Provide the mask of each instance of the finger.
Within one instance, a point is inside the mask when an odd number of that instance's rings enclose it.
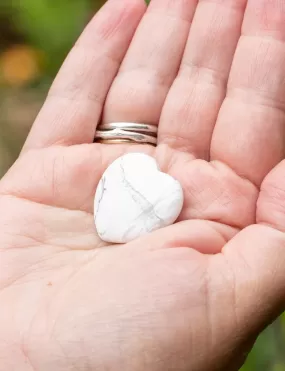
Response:
[[[285,161],[283,161],[275,167],[265,179],[262,183],[259,197],[257,205],[257,211],[256,218],[258,223],[264,224],[270,226],[279,230],[285,233],[285,180],[284,176],[285,172]]]
[[[109,0],[94,18],[84,31],[65,62],[50,91],[47,99],[34,125],[26,143],[25,148],[49,146],[55,144],[69,145],[89,142],[93,141],[96,128],[108,90],[118,70],[136,28],[145,10],[145,4],[143,0],[127,0],[121,1]]]
[[[152,0],[148,9],[137,31],[119,72],[112,86],[105,105],[103,121],[108,122],[116,121],[139,122],[154,124],[158,124],[163,104],[170,87],[176,75],[181,59],[189,31],[190,25],[196,6],[197,0]]]
[[[200,158],[208,158],[211,137],[218,113],[226,92],[226,85],[231,64],[240,33],[245,4],[245,0],[216,0],[214,1],[200,1],[192,25],[189,38],[178,76],[173,85],[167,98],[162,114],[159,133],[159,142],[168,144],[172,147],[190,152]]]
[[[285,118],[284,114],[285,100],[285,0],[249,0],[243,26],[243,33],[238,46],[230,77],[227,96],[221,109],[213,137],[211,152],[211,159],[221,161],[225,163],[242,176],[259,185],[266,174],[284,157],[285,151],[284,141],[285,127]]]
[[[132,250],[137,249],[139,245],[143,250],[159,250],[169,248],[191,248],[203,254],[215,254],[220,253],[225,244],[232,238],[235,236],[238,231],[237,229],[223,224],[202,220],[190,220],[188,221],[180,222],[166,228],[161,229],[131,242],[126,246]]]
[[[237,318],[246,320],[244,322],[246,326],[250,323],[252,329],[260,330],[285,309],[285,205],[285,161],[282,161],[265,179],[262,183],[259,198],[257,204],[256,219],[257,225],[245,229],[231,240],[223,250],[223,254],[226,258],[228,267],[232,272],[235,290],[236,314]]]
[[[263,225],[256,225],[245,229],[233,238],[224,248],[222,253],[225,262],[224,271],[231,279],[233,290],[232,300],[233,300],[236,325],[241,334],[253,334],[261,331],[285,309],[285,237],[284,233]]]

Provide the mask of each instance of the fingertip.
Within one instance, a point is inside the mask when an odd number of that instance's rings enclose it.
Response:
[[[146,5],[144,0],[108,0],[94,16],[86,30],[81,37],[80,39],[89,37],[93,38],[94,34],[99,35],[102,40],[107,40],[111,38],[123,28],[126,30],[130,30],[130,33],[133,34],[141,19],[146,9]]]
[[[107,0],[107,1],[103,7],[111,7],[113,8],[114,6],[119,7],[123,9],[125,9],[129,11],[145,11],[148,5],[149,1],[143,0]]]

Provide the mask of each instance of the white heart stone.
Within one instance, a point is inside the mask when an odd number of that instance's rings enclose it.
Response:
[[[103,241],[114,243],[126,243],[146,234],[163,227],[173,224],[178,217],[182,209],[183,203],[183,191],[180,183],[169,175],[159,171],[156,161],[150,156],[140,153],[129,153],[119,158],[112,163],[103,174],[96,191],[94,206],[95,222],[98,234]]]

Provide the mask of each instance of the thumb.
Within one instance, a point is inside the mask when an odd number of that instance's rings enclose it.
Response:
[[[257,212],[256,216],[257,224],[242,231],[225,246],[223,252],[235,273],[237,309],[238,314],[241,318],[243,323],[254,331],[263,328],[277,316],[283,312],[285,308],[285,176],[285,161],[283,161],[269,174],[262,184],[257,205]]]
[[[267,226],[259,225],[254,225],[242,231],[225,246],[223,250],[223,254],[232,269],[235,280],[235,290],[236,316],[239,323],[247,334],[250,332],[255,333],[260,331],[280,314],[285,310],[285,235],[281,232]]]

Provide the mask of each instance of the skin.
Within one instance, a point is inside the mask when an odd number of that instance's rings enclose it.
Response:
[[[285,164],[284,159],[285,103],[285,0],[153,0],[147,10],[143,0],[109,0],[87,27],[64,64],[33,127],[19,158],[0,183],[0,371],[125,370],[179,371],[238,370],[260,331],[285,309]],[[185,196],[185,204],[178,223],[125,245],[107,246],[97,237],[93,220],[93,199],[98,182],[104,170],[118,156],[131,151],[145,152],[155,157],[160,167],[181,182]],[[96,127],[101,118],[105,122],[124,120],[159,124],[159,143],[157,147],[130,145],[101,145],[92,143]]]

